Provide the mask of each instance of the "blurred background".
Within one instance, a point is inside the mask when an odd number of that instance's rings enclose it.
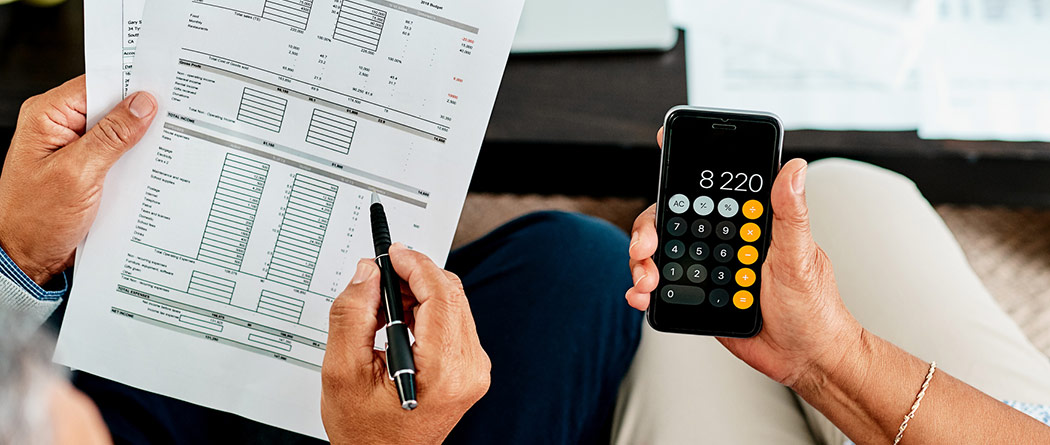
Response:
[[[455,241],[458,246],[512,218],[533,210],[554,208],[594,214],[625,228],[655,198],[659,155],[654,136],[668,107],[681,104],[765,110],[780,114],[787,127],[784,156],[813,160],[834,156],[861,160],[895,170],[911,178],[944,218],[987,286],[1044,352],[1050,352],[1050,55],[1050,0],[555,0],[528,0]],[[84,72],[84,0],[0,0],[0,140],[0,150],[6,150],[21,102]],[[89,4],[133,0],[86,0]]]

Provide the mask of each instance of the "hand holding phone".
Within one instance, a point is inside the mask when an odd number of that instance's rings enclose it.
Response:
[[[862,328],[846,309],[839,297],[830,261],[810,235],[805,190],[808,164],[800,158],[784,164],[771,185],[770,205],[768,209],[770,245],[762,268],[761,299],[753,304],[761,305],[763,322],[761,331],[753,338],[719,338],[720,342],[737,357],[776,381],[789,386],[805,380],[815,360],[835,360],[846,356]],[[657,224],[658,207],[667,204],[662,202],[652,206],[638,216],[634,224],[629,252],[634,286],[626,292],[626,301],[637,310],[647,310],[662,277],[654,260],[660,240]],[[662,147],[666,139],[661,130],[657,138]]]

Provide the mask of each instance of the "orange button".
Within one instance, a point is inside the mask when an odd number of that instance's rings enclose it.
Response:
[[[755,283],[756,277],[756,273],[752,270],[748,268],[743,268],[737,271],[735,278],[738,285],[742,287],[749,287]]]
[[[735,307],[742,310],[750,308],[753,304],[753,296],[750,292],[743,290],[736,292],[733,298],[733,303]]]
[[[753,264],[757,261],[758,257],[758,252],[756,248],[750,245],[746,245],[738,251],[738,259],[741,263],[745,265],[749,265]]]
[[[761,230],[757,224],[753,223],[747,223],[741,227],[740,231],[740,235],[743,240],[750,243],[758,240],[761,234]]]
[[[755,200],[750,200],[745,202],[741,210],[742,214],[748,219],[753,220],[757,219],[762,216],[764,210],[763,206],[759,201]]]

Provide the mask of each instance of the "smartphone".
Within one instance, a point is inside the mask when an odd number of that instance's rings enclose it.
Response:
[[[783,133],[783,127],[778,117],[772,113],[676,106],[666,114],[657,211],[659,245],[654,257],[660,276],[659,284],[652,294],[647,314],[648,323],[658,331],[727,337],[752,337],[760,332],[762,325],[760,305],[761,273],[770,239],[770,190],[780,167]]]

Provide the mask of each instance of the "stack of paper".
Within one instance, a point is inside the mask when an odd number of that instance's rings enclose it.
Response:
[[[780,114],[789,129],[860,130],[919,130],[922,137],[971,139],[1050,140],[1050,59],[1039,56],[1050,39],[1050,0],[743,0],[731,2],[672,0],[672,15],[687,31],[690,104],[769,110]]]
[[[319,411],[321,362],[326,348],[329,305],[349,281],[356,260],[374,255],[366,210],[372,190],[383,195],[394,238],[444,264],[507,59],[523,1],[450,0],[415,2],[392,0],[89,0],[85,1],[89,118],[94,123],[129,91],[147,90],[159,100],[159,111],[149,133],[110,171],[98,217],[78,255],[90,261],[80,261],[56,352],[57,362],[123,383],[324,439]]]

